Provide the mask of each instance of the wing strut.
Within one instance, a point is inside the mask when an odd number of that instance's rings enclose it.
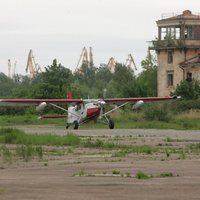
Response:
[[[113,112],[118,109],[128,104],[130,102],[124,102],[126,103],[119,105],[121,106],[118,106],[111,110],[107,112],[100,116],[100,118],[105,116],[106,118],[106,114],[107,115],[112,112]]]
[[[52,103],[48,103],[51,105],[57,108],[62,110],[75,116],[80,117],[80,116],[68,111],[69,110],[65,109],[64,108]]]

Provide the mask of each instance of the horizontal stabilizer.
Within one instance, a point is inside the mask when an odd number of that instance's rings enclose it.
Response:
[[[66,118],[66,116],[64,115],[56,115],[54,116],[41,116],[37,118],[40,119],[49,119],[54,118],[52,119],[59,118]]]

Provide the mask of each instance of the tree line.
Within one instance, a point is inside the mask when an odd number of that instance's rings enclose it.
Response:
[[[73,98],[97,98],[128,97],[140,97],[157,96],[157,68],[154,57],[150,54],[141,62],[142,70],[140,74],[136,75],[132,69],[120,63],[116,63],[115,70],[113,73],[108,69],[106,65],[102,65],[99,67],[91,67],[85,64],[82,65],[79,71],[73,73],[70,69],[65,67],[55,59],[53,61],[51,65],[48,65],[43,73],[39,73],[34,79],[30,79],[26,76],[17,74],[11,79],[3,73],[0,73],[0,98],[41,98],[45,99],[62,98],[66,98],[66,92],[71,90],[73,94]],[[200,82],[196,80],[190,81],[182,81],[177,87],[176,91],[172,95],[180,95],[184,99],[191,100],[196,102],[200,95]],[[188,106],[188,102],[184,104]],[[190,104],[194,106],[194,103]]]
[[[102,65],[99,67],[91,67],[85,64],[82,65],[79,71],[73,73],[70,69],[65,67],[55,59],[54,59],[52,64],[46,67],[44,72],[39,74],[33,79],[29,79],[28,76],[25,76],[17,74],[11,79],[4,74],[0,72],[0,98],[66,98],[66,92],[70,90],[73,92],[73,98],[99,98],[104,96],[102,95],[106,95],[106,97],[127,97],[150,96],[157,96],[156,89],[157,89],[156,82],[156,66],[154,62],[150,58],[146,58],[146,59],[142,61],[143,70],[137,77],[132,69],[120,63],[116,63],[115,70],[113,73],[108,69],[106,65]]]

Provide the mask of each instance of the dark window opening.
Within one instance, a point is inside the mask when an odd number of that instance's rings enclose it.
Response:
[[[172,51],[168,51],[168,64],[173,63],[173,52]]]
[[[191,26],[186,26],[185,29],[184,34],[184,38],[187,39],[193,39],[193,27]]]
[[[173,74],[169,73],[171,74],[167,74],[167,86],[173,86]]]
[[[186,80],[188,81],[192,81],[192,74],[193,73],[189,72],[188,71]]]

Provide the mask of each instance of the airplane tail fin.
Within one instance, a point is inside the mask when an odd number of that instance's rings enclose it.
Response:
[[[73,99],[73,96],[71,91],[68,91],[66,95],[67,95],[67,99]]]

